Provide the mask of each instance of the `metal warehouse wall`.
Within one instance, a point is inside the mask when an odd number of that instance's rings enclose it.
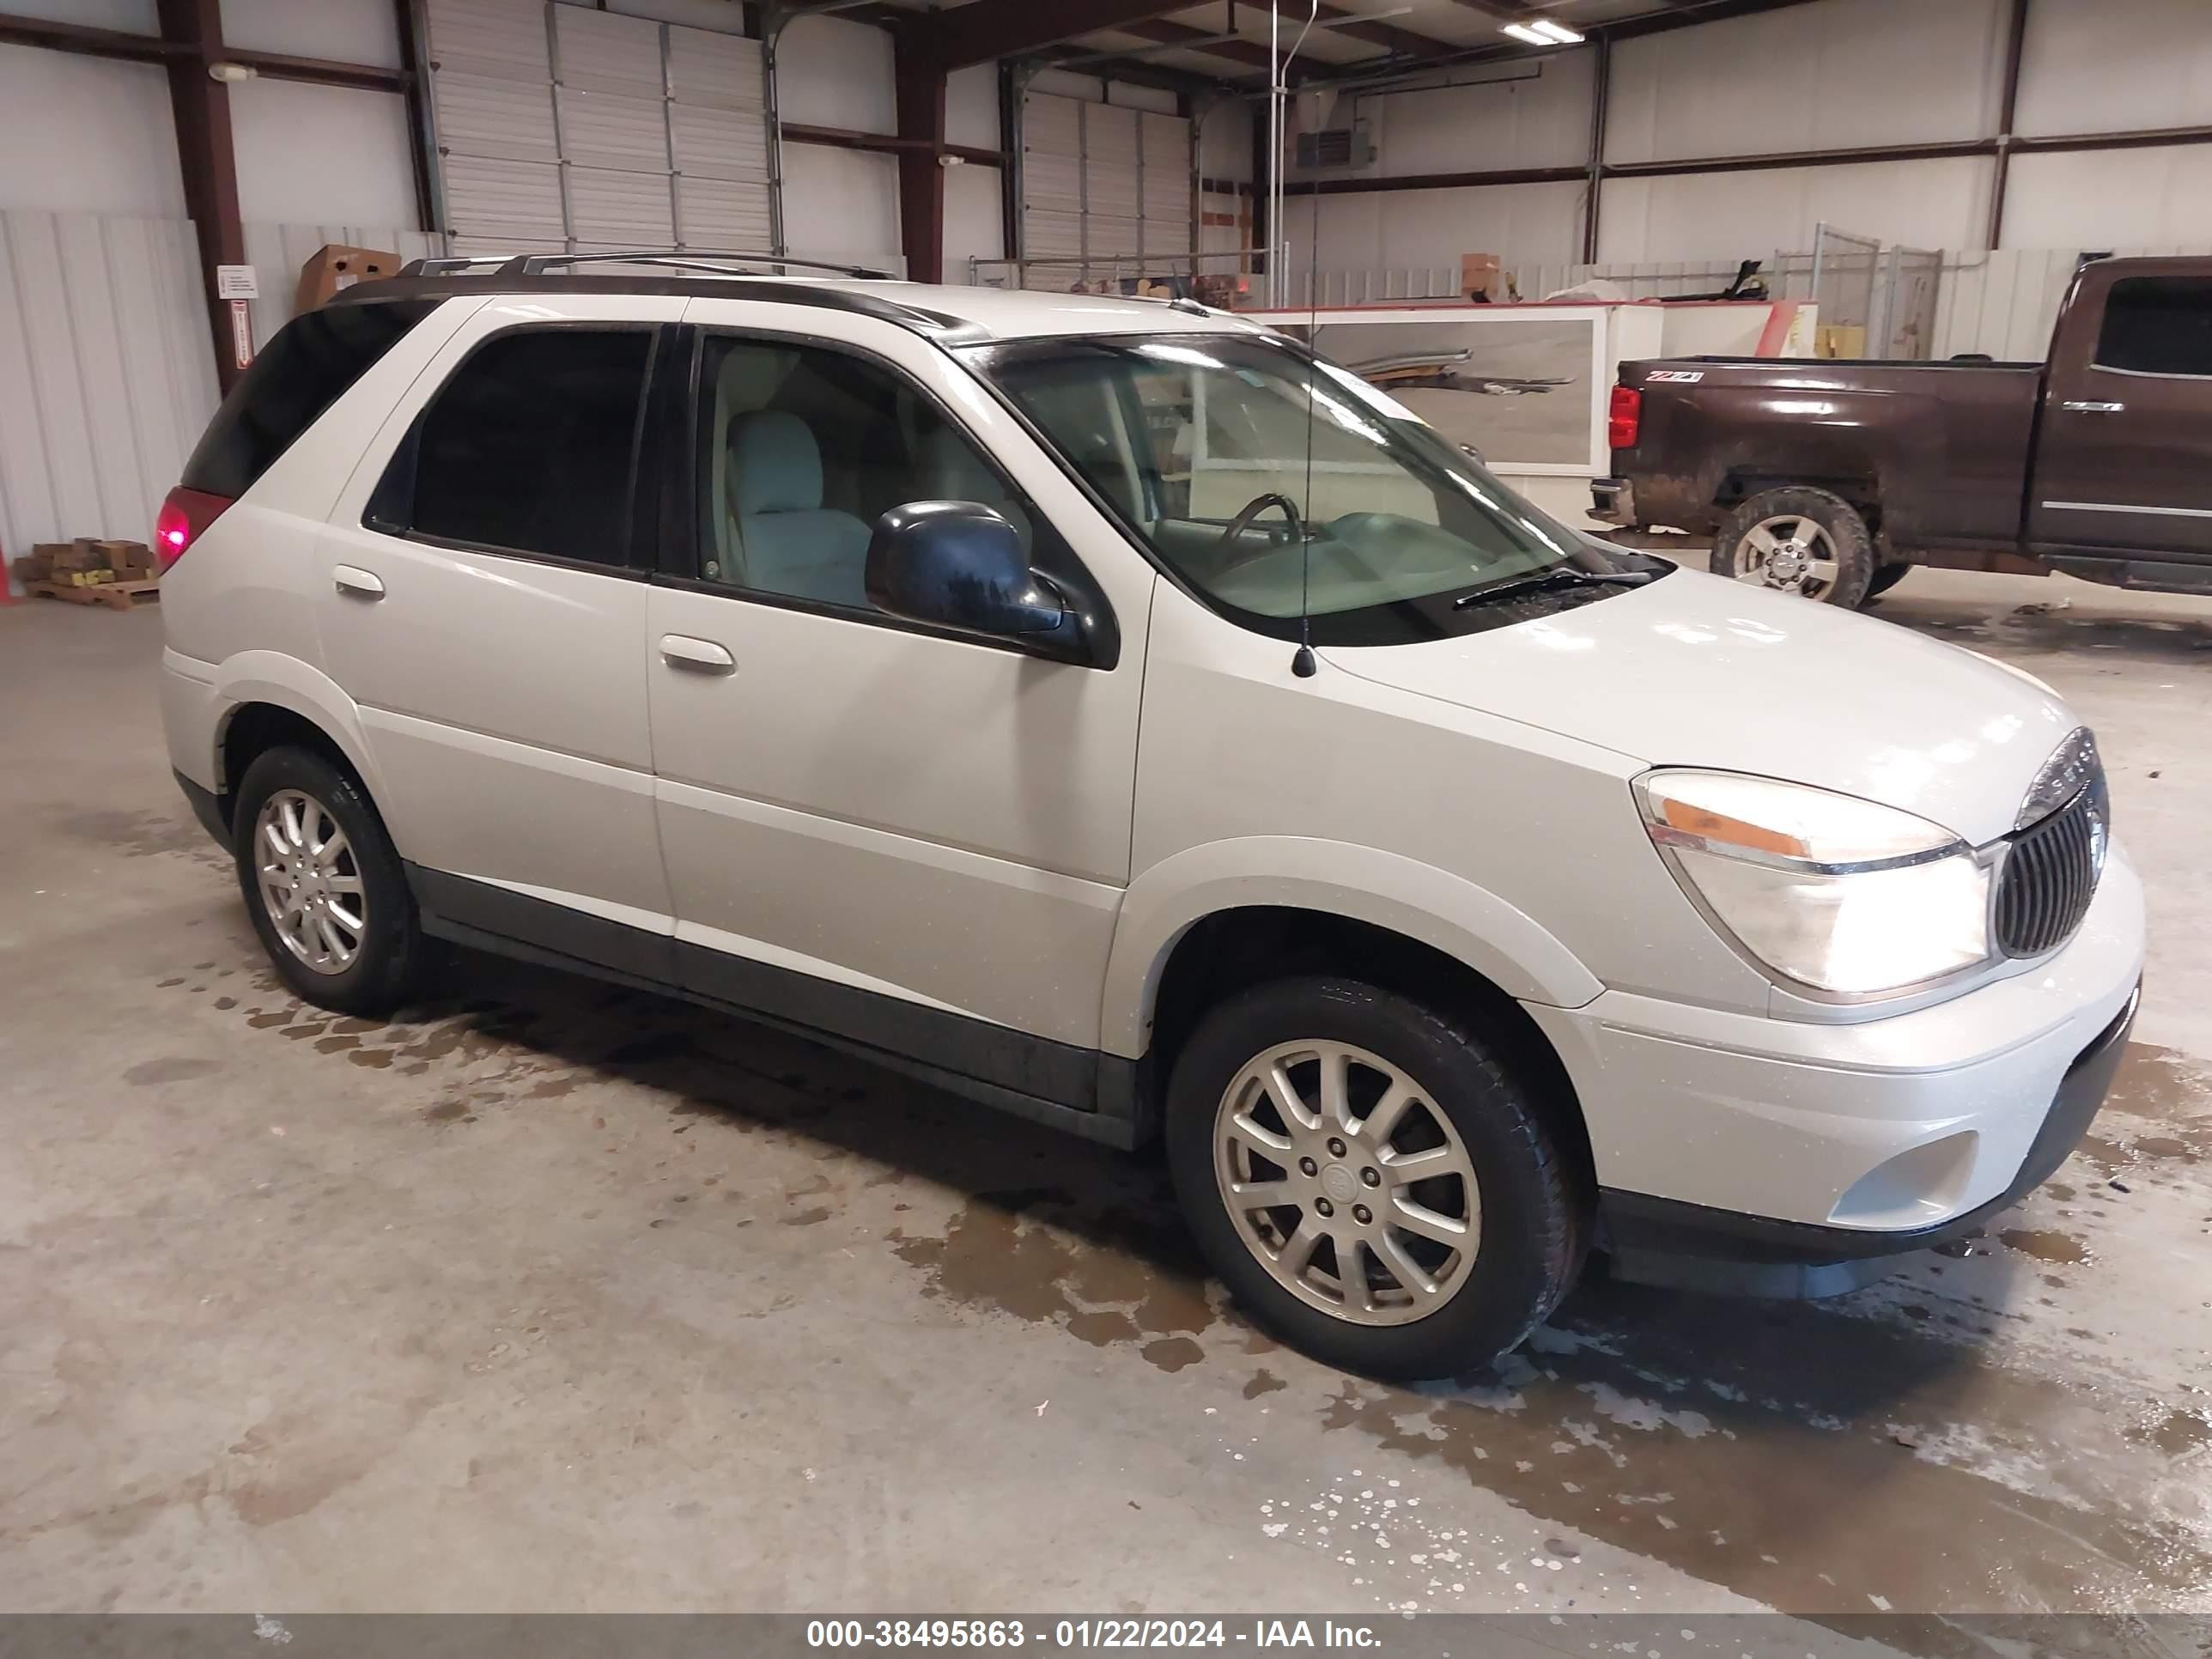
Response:
[[[192,228],[187,221],[16,210],[0,212],[0,544],[10,556],[34,543],[86,535],[146,539],[160,499],[173,487],[217,400],[214,362]]]
[[[1814,3],[1626,40],[1613,48],[1605,161],[1611,167],[1699,161],[1753,154],[1989,139],[1998,124],[2008,7],[2003,0],[1820,0]],[[1975,249],[1984,244],[1994,159],[1973,156],[1607,179],[1601,204],[1598,258],[1607,263],[1720,261],[1808,244],[1819,222],[1911,246]],[[2212,6],[2204,0],[2034,0],[2023,49],[2015,132],[2029,137],[2212,124]],[[1380,151],[1373,168],[1324,176],[1357,181],[1461,171],[1581,167],[1589,161],[1594,52],[1577,51],[1458,71],[1449,88],[1344,99],[1328,119],[1368,121]],[[1575,182],[1334,194],[1322,198],[1319,264],[1323,270],[1439,266],[1473,249],[1500,252],[1509,265],[1554,265],[1579,258],[1584,184]],[[2014,155],[2008,168],[2003,246],[2039,249],[2162,245],[2201,237],[2212,224],[2212,146]],[[1293,198],[1286,221],[1295,264],[1305,264],[1310,204]]]

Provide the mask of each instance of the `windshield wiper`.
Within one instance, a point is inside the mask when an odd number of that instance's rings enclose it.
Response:
[[[1593,573],[1563,566],[1505,580],[1468,592],[1452,603],[1455,611],[1515,595],[1548,589],[1607,586],[1633,586],[1645,585],[1654,579],[1654,573],[1647,571]]]

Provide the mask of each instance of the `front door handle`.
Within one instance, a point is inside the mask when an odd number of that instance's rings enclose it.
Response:
[[[735,671],[734,658],[726,648],[716,643],[690,636],[673,634],[662,636],[659,645],[662,654],[672,667],[707,673],[726,674]]]
[[[2064,400],[2060,406],[2066,411],[2094,414],[2115,414],[2125,411],[2125,404],[2115,401],[2075,400]]]
[[[381,599],[386,592],[382,580],[373,572],[346,564],[337,564],[333,573],[336,589],[342,595],[371,600]]]

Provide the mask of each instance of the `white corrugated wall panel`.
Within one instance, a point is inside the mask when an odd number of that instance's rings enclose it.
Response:
[[[563,88],[611,93],[635,99],[660,100],[665,94],[659,25],[644,20],[568,5],[555,7],[557,77]]]
[[[671,94],[678,104],[764,112],[765,100],[759,42],[749,39],[672,26],[669,31],[668,62]]]
[[[36,543],[86,535],[146,539],[161,496],[174,484],[218,398],[192,228],[188,222],[13,210],[0,213],[0,544],[10,556]]]
[[[673,246],[674,232],[668,176],[573,166],[568,169],[572,232],[580,246],[589,241],[617,247],[637,248]]]
[[[537,87],[549,86],[551,76],[544,0],[429,0],[426,9],[430,56],[440,74],[499,78]]]
[[[499,241],[512,238],[558,242],[565,237],[560,173],[558,166],[451,155],[444,158],[447,222],[455,237]]]
[[[761,111],[690,105],[678,101],[672,106],[676,169],[686,174],[749,181],[765,193],[767,166],[766,130]]]
[[[1082,106],[1085,185],[1085,209],[1091,215],[1115,220],[1135,219],[1139,214],[1136,110],[1097,104]]]
[[[1808,250],[1818,222],[1907,246],[1937,248],[1972,246],[1984,232],[1992,165],[1989,157],[1970,156],[1701,174],[1609,179],[1603,186],[1599,252],[1601,262],[1702,259],[1733,249],[1753,256],[1779,249]],[[1580,185],[1553,186],[1578,192]]]
[[[513,81],[441,70],[434,76],[434,94],[439,143],[443,149],[456,156],[491,157],[550,163],[557,158],[554,111],[550,82],[533,86]]]
[[[1996,0],[1826,0],[1621,41],[1613,48],[1606,160],[1619,163],[1980,137],[1992,131],[1999,106],[2007,8]]]
[[[1191,122],[1181,117],[1147,112],[1139,116],[1145,248],[1147,254],[1182,255],[1190,252],[1192,233]]]
[[[2202,0],[2057,0],[2029,8],[2014,130],[2020,134],[2039,136],[2212,124],[2212,18]]]
[[[1024,96],[1022,122],[1024,211],[1048,215],[1074,215],[1081,211],[1083,180],[1081,153],[1081,106],[1074,100],[1031,93]]]
[[[759,42],[673,26],[666,33],[672,163],[677,172],[677,235],[688,247],[767,251],[773,241],[773,224],[765,120],[765,87]]]
[[[666,104],[662,101],[580,89],[564,83],[556,90],[562,156],[574,164],[667,174],[671,169]]]
[[[2063,152],[2015,155],[2009,167],[2002,240],[2015,247],[2136,246],[2201,239],[2212,226],[2212,154],[2203,146],[2164,146],[2105,152]]]
[[[765,185],[685,174],[678,179],[678,209],[684,244],[693,248],[763,252],[769,251],[773,229]]]

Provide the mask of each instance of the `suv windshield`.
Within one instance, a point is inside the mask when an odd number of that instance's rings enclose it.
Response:
[[[1541,514],[1410,412],[1346,370],[1262,337],[1208,333],[1036,341],[975,350],[968,360],[1005,392],[1161,563],[1217,609],[1260,632],[1296,638],[1303,612],[1316,644],[1387,644],[1431,639],[1525,618],[1531,605],[1580,604],[1613,589],[1573,581],[1574,574],[1653,571],[1659,562],[1609,552]],[[1500,588],[1497,606],[1468,602],[1494,584]],[[1528,580],[1558,569],[1556,583]]]

